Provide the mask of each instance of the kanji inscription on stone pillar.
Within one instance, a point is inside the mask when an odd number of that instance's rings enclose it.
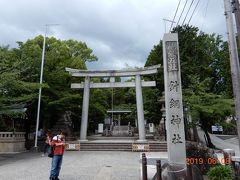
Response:
[[[183,116],[182,92],[181,86],[181,82],[180,61],[179,56],[178,37],[177,33],[170,33],[168,34],[164,34],[163,41],[163,47],[164,73],[165,95],[166,119],[167,138],[168,152],[168,159],[170,163],[174,163],[186,165],[186,154],[184,125]]]

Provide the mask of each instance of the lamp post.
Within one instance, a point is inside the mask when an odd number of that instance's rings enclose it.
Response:
[[[41,65],[40,81],[39,85],[40,83],[39,92],[38,101],[37,116],[36,124],[35,139],[35,143],[34,147],[37,148],[37,140],[38,136],[39,120],[40,112],[41,100],[42,86],[41,88],[42,84],[43,76],[43,71],[45,56],[45,48],[46,40],[47,28],[50,26],[59,25],[57,24],[46,24],[45,27],[45,32],[43,44],[42,54]]]

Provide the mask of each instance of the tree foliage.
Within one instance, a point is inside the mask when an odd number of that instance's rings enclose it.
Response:
[[[198,28],[190,26],[178,26],[172,31],[178,33],[180,54],[182,83],[184,102],[185,105],[190,107],[194,120],[200,123],[204,130],[208,130],[213,123],[222,121],[226,116],[232,113],[233,102],[232,101],[232,91],[229,61],[227,43],[222,40],[221,36],[214,34],[207,34],[200,32]],[[82,90],[75,91],[70,88],[70,83],[82,80],[72,77],[65,71],[65,67],[80,69],[87,69],[86,62],[96,61],[97,59],[92,50],[83,42],[72,40],[61,40],[51,37],[46,39],[46,44],[45,59],[42,90],[41,113],[41,126],[51,127],[60,117],[64,112],[69,110],[73,112],[73,120],[77,127],[79,127],[82,107]],[[0,111],[5,113],[12,109],[13,105],[26,105],[28,109],[27,114],[32,124],[35,124],[38,94],[43,41],[43,36],[38,36],[25,42],[17,42],[18,48],[0,47]],[[131,109],[132,113],[124,117],[130,121],[134,121],[136,114],[136,107],[135,90],[131,88],[123,89],[96,89],[92,90],[90,99],[89,118],[91,129],[94,130],[97,123],[103,121],[107,110],[112,108],[111,103],[114,102],[114,109]],[[159,100],[164,90],[163,69],[161,67],[156,75],[144,77],[144,80],[156,80],[157,86],[153,88],[147,88],[143,90],[145,116],[148,122],[158,123],[160,119],[160,104]],[[149,66],[163,63],[162,40],[159,44],[155,45],[148,56],[145,66]],[[104,79],[91,79],[95,82],[104,82],[109,80]],[[122,79],[117,79],[118,83]]]
[[[81,93],[71,90],[70,87],[71,80],[69,74],[65,71],[65,67],[80,69],[86,69],[86,62],[96,61],[97,57],[93,54],[91,49],[87,47],[86,43],[73,40],[61,40],[51,37],[46,39],[45,60],[43,77],[41,111],[41,117],[43,124],[47,126],[53,124],[66,110],[79,109],[81,105],[81,100],[82,98]],[[0,107],[1,111],[6,107],[10,107],[15,104],[24,103],[28,105],[28,112],[29,119],[36,119],[36,113],[40,74],[43,42],[43,36],[38,36],[25,42],[17,42],[18,46],[19,47],[11,49],[7,47],[0,47],[0,54],[1,71],[0,76],[1,79],[0,84],[0,90],[1,94],[0,99]]]
[[[0,106],[1,114],[5,113],[6,114],[11,114],[11,112],[12,106],[20,104],[25,104],[33,99],[36,95],[36,90],[39,86],[35,83],[31,82],[27,82],[22,79],[21,78],[21,70],[19,67],[20,61],[16,60],[16,56],[15,51],[10,49],[7,47],[0,47],[0,72],[1,70],[0,77]]]
[[[227,43],[222,40],[221,36],[214,34],[207,34],[199,32],[199,28],[185,25],[176,27],[173,31],[178,33],[179,41],[179,47],[181,67],[181,74],[184,105],[190,107],[192,116],[194,120],[199,122],[204,130],[206,131],[216,122],[222,121],[225,117],[233,112],[232,90],[230,70]],[[159,64],[163,64],[162,45],[162,40],[159,44],[154,46],[149,55],[145,66]],[[164,91],[163,80],[163,74],[161,69],[161,74],[156,78],[158,86],[158,94]],[[154,113],[154,107],[150,110]]]

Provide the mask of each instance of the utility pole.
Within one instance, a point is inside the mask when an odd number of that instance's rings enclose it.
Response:
[[[237,31],[238,43],[238,48],[240,48],[240,13],[239,0],[232,0],[232,12],[234,13],[235,17]]]
[[[40,83],[39,92],[38,103],[37,114],[36,127],[35,134],[35,138],[34,149],[35,147],[37,151],[38,132],[39,126],[40,113],[41,103],[41,101],[42,88],[41,85],[42,87],[43,76],[43,72],[45,56],[45,49],[46,39],[47,31],[49,26],[55,26],[60,24],[46,24],[45,27],[45,33],[43,43],[42,56],[41,63],[40,80],[39,85]]]
[[[166,22],[171,22],[171,27],[169,31],[169,33],[170,33],[172,26],[173,23],[175,23],[177,22],[164,18],[163,19],[165,26],[165,34],[166,32]]]
[[[238,136],[239,144],[239,150],[240,148],[240,75],[239,62],[238,55],[237,46],[234,29],[233,26],[233,21],[231,4],[230,0],[224,0],[225,13],[226,19],[227,29],[228,33],[229,45],[230,63],[232,80],[233,90],[235,106],[235,111],[237,127]]]
[[[34,147],[37,148],[38,133],[39,123],[40,110],[41,102],[41,97],[42,89],[41,85],[42,87],[43,73],[44,62],[45,52],[45,48],[46,38],[47,28],[47,24],[46,26],[45,33],[43,43],[42,55],[41,66],[40,82],[39,85],[40,83],[39,92],[38,102],[37,115],[36,125],[35,138],[35,143]]]

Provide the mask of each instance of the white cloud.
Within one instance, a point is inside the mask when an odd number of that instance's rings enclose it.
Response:
[[[85,0],[7,0],[9,1],[0,0],[0,5],[1,9],[0,14],[1,19],[0,28],[0,44],[16,46],[15,41],[24,41],[40,34],[44,34],[45,29],[44,24],[51,23],[59,23],[61,26],[51,27],[48,32],[48,36],[54,36],[61,39],[74,39],[86,42],[89,47],[93,49],[95,55],[99,58],[99,62],[88,63],[89,69],[119,69],[125,67],[125,63],[131,66],[143,66],[149,53],[153,46],[158,43],[163,36],[165,29],[163,18],[172,19],[179,0]],[[205,17],[206,1],[200,1],[199,7],[196,12],[191,21],[193,25],[199,26],[203,31],[225,35],[226,29],[224,13],[223,7],[223,3],[218,0],[211,0]],[[170,23],[166,23],[166,29],[169,29]],[[181,6],[183,6],[183,0]]]

